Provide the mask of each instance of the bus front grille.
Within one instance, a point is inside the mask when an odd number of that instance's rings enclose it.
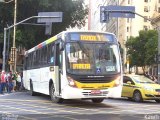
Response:
[[[105,78],[81,78],[80,77],[79,82],[84,83],[107,83],[113,81],[113,79],[108,79],[104,77]]]

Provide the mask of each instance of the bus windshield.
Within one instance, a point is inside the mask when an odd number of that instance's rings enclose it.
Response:
[[[100,75],[115,74],[120,72],[120,67],[119,58],[120,58],[118,50],[118,46],[115,44],[99,43],[83,42],[77,41],[79,42],[68,42],[66,45],[66,60],[68,64],[67,65],[67,72],[71,73],[72,74],[80,74],[95,75]]]

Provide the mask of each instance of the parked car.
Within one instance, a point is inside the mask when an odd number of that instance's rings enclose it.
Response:
[[[137,102],[140,102],[144,100],[154,100],[158,103],[160,103],[160,85],[156,83],[150,79],[142,75],[138,75],[128,74],[129,75],[124,75],[123,78],[123,84],[122,93],[122,97],[127,97],[128,99],[132,99]]]

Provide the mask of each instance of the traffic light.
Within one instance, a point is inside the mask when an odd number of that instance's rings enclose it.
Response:
[[[101,23],[106,22],[107,18],[106,20],[105,9],[102,5],[100,8],[100,21],[103,22]]]
[[[101,6],[100,9],[100,22],[103,23],[109,22],[109,12],[106,12],[105,7],[106,6]]]

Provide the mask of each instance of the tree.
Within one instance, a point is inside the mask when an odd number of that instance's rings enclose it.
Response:
[[[151,65],[154,64],[154,58],[157,53],[158,40],[158,36],[157,31],[153,30],[148,30],[150,31],[141,31],[139,32],[139,36],[137,37],[132,37],[126,42],[126,46],[128,49],[127,54],[129,58],[130,62],[130,65],[131,67],[136,66],[142,67],[142,68],[145,73],[145,68],[147,65]]]
[[[55,12],[59,11],[63,12],[63,19],[62,23],[54,23],[53,26],[52,36],[64,30],[70,26],[73,27],[75,26],[80,27],[84,26],[87,13],[88,13],[88,9],[84,6],[84,0],[73,1],[71,0],[17,0],[18,4],[17,11],[17,22],[32,16],[37,16],[38,14],[38,12]],[[17,28],[16,41],[16,45],[22,44],[26,49],[28,49],[45,40],[48,39],[49,36],[44,35],[44,30],[45,30],[44,26],[34,26],[22,25],[18,25]],[[13,12],[14,7],[14,3],[7,4],[0,3],[0,17],[1,21],[0,28],[0,33],[3,33],[3,28],[6,27],[6,24],[10,24],[9,25],[13,24],[13,19],[14,13]],[[31,23],[36,23],[37,20],[35,18],[34,20],[27,21]],[[0,42],[1,42],[4,40],[2,39]]]

